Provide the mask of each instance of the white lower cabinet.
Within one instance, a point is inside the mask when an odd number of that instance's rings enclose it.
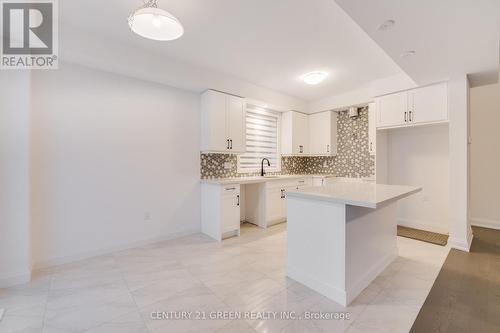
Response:
[[[207,183],[203,183],[201,187],[202,199],[201,197],[202,205],[201,217],[202,223],[202,232],[215,239],[220,241],[224,238],[232,236],[239,235],[240,231],[240,207],[241,203],[240,184],[223,185]]]
[[[276,184],[268,183],[266,185],[266,225],[269,226],[269,225],[285,221],[286,219],[286,211],[283,210],[286,209],[284,195],[285,190],[280,183]]]
[[[245,199],[243,204],[241,193],[241,186],[238,184],[222,185],[214,183],[202,183],[201,187],[202,203],[201,219],[202,223],[202,232],[219,241],[225,238],[240,235],[241,207],[244,203],[244,220],[264,228],[274,224],[285,222],[287,218],[287,212],[286,195],[287,191],[313,186],[313,176],[307,176],[298,178],[274,180],[244,185]],[[315,184],[319,180],[320,184],[324,184],[327,177],[315,177]]]
[[[265,219],[264,223],[265,227],[286,221],[287,216],[286,191],[298,189],[305,187],[312,186],[312,177],[306,177],[284,181],[282,180],[278,181],[266,182],[265,185]]]

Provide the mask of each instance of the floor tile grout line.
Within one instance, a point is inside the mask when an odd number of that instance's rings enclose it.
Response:
[[[46,298],[45,303],[43,314],[42,329],[42,333],[45,331],[46,319],[47,309],[51,291],[52,290],[52,286],[54,275],[54,273],[52,269],[50,271],[50,278],[49,285]]]
[[[134,303],[141,319],[141,320],[148,332],[151,332],[144,319],[140,310],[140,308],[137,303],[134,297],[126,279],[123,270],[119,268],[121,267],[117,267],[120,272],[121,279],[122,279],[129,293],[129,295]],[[113,259],[114,259],[116,265],[118,266],[115,255],[113,255]],[[112,320],[117,318],[120,316],[113,318]]]

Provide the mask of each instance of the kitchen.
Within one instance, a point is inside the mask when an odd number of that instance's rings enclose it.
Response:
[[[388,163],[388,145],[387,132],[397,128],[418,131],[418,127],[438,126],[447,132],[448,114],[448,88],[446,83],[439,84],[377,97],[363,105],[350,106],[343,110],[325,111],[308,115],[293,111],[280,113],[250,104],[242,98],[210,90],[204,93],[202,99],[202,143],[201,164],[203,217],[202,226],[211,237],[221,240],[226,232],[239,235],[239,222],[248,222],[264,228],[275,223],[286,221],[286,191],[312,186],[321,186],[336,181],[377,181],[376,173],[381,178],[389,171],[383,169]],[[448,194],[427,191],[426,196],[444,196]],[[231,220],[217,220],[217,216],[224,216]],[[407,183],[393,183],[397,185],[424,185]],[[227,210],[220,205],[222,201],[228,204]],[[245,154],[245,144],[252,150]],[[391,157],[401,163],[399,156]],[[389,183],[387,179],[378,183]],[[444,159],[448,152],[442,152]],[[212,210],[220,206],[220,211]],[[431,221],[440,217],[430,217]],[[446,137],[439,140],[447,141]]]

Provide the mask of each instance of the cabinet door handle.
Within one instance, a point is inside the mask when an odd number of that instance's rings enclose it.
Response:
[[[232,151],[233,147],[233,140],[232,139],[228,140],[230,141],[230,148]]]
[[[412,122],[412,112],[410,109],[409,114],[409,122]]]
[[[240,206],[240,195],[237,195],[237,206]]]
[[[229,139],[227,139],[227,149],[230,149],[229,143]]]
[[[299,153],[303,153],[303,146],[301,145],[299,145]]]
[[[281,197],[282,199],[285,198],[285,190],[283,189],[281,189]]]
[[[373,152],[373,144],[374,143],[370,142],[370,151]]]
[[[225,188],[226,191],[232,191],[236,189],[235,187],[230,187],[232,188]]]
[[[407,122],[407,113],[405,110],[404,117],[404,121]]]
[[[330,146],[328,143],[327,148],[327,152],[330,152]]]

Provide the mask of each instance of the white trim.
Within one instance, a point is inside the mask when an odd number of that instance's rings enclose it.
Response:
[[[289,266],[287,269],[287,276],[292,279],[297,281],[301,281],[300,283],[305,285],[332,300],[344,306],[348,305],[381,273],[398,257],[396,248],[394,253],[389,253],[372,266],[370,270],[355,282],[354,285],[347,290],[343,290],[333,285],[326,284],[316,279],[305,272],[299,270]]]
[[[467,252],[470,252],[470,248],[472,243],[473,237],[472,228],[471,230],[470,226],[467,235],[467,239],[463,240],[451,237],[450,237],[448,241],[448,245],[452,248]]]
[[[90,258],[128,249],[152,244],[186,236],[198,233],[200,233],[199,229],[194,230],[169,234],[157,237],[150,238],[139,241],[127,243],[92,251],[84,252],[69,256],[58,257],[43,261],[34,262],[34,270],[37,270],[74,262]]]
[[[310,288],[344,306],[347,306],[347,292],[335,286],[330,284],[326,284],[318,280],[306,272],[296,268],[288,266],[287,269],[287,276],[292,279],[296,281],[300,281],[299,283],[303,284]]]
[[[398,256],[398,248],[396,247],[392,253],[389,253],[382,258],[376,263],[362,276],[346,291],[347,297],[347,304],[350,304],[365,288],[369,286],[371,282],[389,266]]]
[[[26,270],[22,272],[8,273],[1,276],[0,277],[0,288],[7,288],[13,286],[22,284],[27,283],[31,280],[31,270]]]
[[[500,220],[485,219],[473,217],[471,217],[470,220],[472,225],[480,227],[488,228],[493,229],[500,230]]]
[[[418,220],[404,219],[398,218],[397,223],[399,225],[411,228],[427,231],[443,234],[449,234],[449,229],[445,227],[441,226],[437,226],[432,224],[427,223],[423,221]]]

